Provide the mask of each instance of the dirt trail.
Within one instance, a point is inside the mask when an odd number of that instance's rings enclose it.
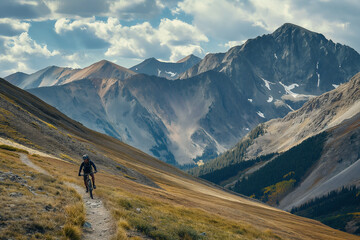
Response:
[[[103,203],[100,199],[96,197],[96,190],[95,192],[94,199],[91,199],[89,195],[85,191],[85,187],[81,187],[73,183],[65,182],[66,185],[73,188],[82,196],[84,203],[86,211],[86,222],[83,233],[83,239],[89,240],[110,239],[113,233],[111,217],[110,212],[105,208]],[[28,158],[26,154],[20,154],[20,160],[25,164],[43,174],[50,175],[47,171],[36,165]]]

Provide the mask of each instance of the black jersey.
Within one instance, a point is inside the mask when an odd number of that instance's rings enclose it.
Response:
[[[98,171],[97,170],[95,165],[90,159],[88,163],[82,162],[82,163],[79,170],[79,174],[81,173],[82,167],[83,169],[85,174],[88,174],[92,172],[92,166],[94,170],[94,171]]]

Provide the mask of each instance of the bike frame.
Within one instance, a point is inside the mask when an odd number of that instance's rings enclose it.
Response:
[[[86,181],[89,192],[91,199],[93,199],[93,195],[92,193],[93,189],[92,182],[89,176],[91,174],[81,174],[81,176],[85,176]],[[93,174],[95,174],[94,172]]]

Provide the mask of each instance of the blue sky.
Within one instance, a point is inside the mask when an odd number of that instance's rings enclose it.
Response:
[[[18,71],[31,73],[51,65],[76,68],[82,68],[102,59],[107,59],[125,67],[130,67],[149,57],[153,57],[165,61],[176,61],[192,53],[202,58],[209,52],[225,52],[232,46],[241,44],[247,39],[272,32],[284,23],[289,22],[323,34],[329,39],[352,47],[360,52],[360,1],[356,0],[275,0],[269,1],[259,0],[116,0],[0,0],[0,78]]]

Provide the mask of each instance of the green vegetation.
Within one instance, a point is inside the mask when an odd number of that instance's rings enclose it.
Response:
[[[323,132],[304,141],[300,144],[280,155],[260,169],[249,176],[236,183],[233,189],[235,191],[249,196],[254,195],[256,198],[269,203],[274,204],[281,199],[284,195],[295,187],[307,173],[307,172],[313,165],[320,158],[324,143],[327,138],[327,133]]]
[[[223,168],[215,170],[209,173],[202,175],[199,176],[199,177],[212,182],[216,184],[220,184],[221,182],[229,179],[237,175],[250,167],[251,167],[258,163],[271,159],[275,154],[268,154],[270,155],[261,156],[253,160],[243,161],[238,163],[232,164]]]
[[[198,176],[204,175],[229,166],[238,163],[244,160],[245,154],[247,149],[254,141],[257,138],[265,133],[265,129],[264,124],[261,124],[256,127],[245,137],[232,149],[226,152],[220,156],[206,163],[202,166],[193,168],[188,171],[191,175]]]
[[[337,229],[344,231],[346,231],[345,227],[351,220],[354,224],[353,228],[353,233],[360,234],[360,189],[355,186],[353,186],[346,188],[344,187],[340,190],[331,191],[331,192],[324,196],[316,198],[298,207],[292,208],[291,213],[301,216],[318,220],[325,224]]]

